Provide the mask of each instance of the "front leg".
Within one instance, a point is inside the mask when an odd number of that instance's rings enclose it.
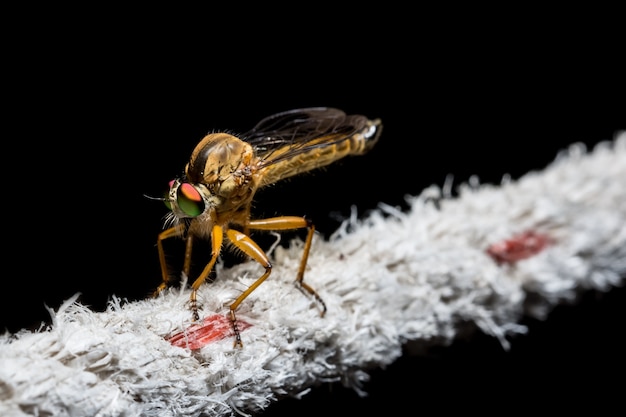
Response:
[[[199,320],[197,301],[197,292],[200,286],[204,283],[211,272],[220,254],[223,240],[223,228],[215,224],[211,230],[212,255],[210,260],[196,280],[192,283],[192,290],[190,296],[190,301],[194,322]],[[187,251],[191,251],[191,245],[187,245]],[[186,266],[187,264],[188,257],[186,252]]]
[[[182,223],[178,225],[165,230],[158,235],[157,242],[157,246],[162,276],[162,280],[161,284],[157,287],[153,294],[155,297],[162,291],[169,286],[171,279],[168,271],[164,248],[163,247],[163,241],[172,237],[180,236],[184,231],[185,227]]]

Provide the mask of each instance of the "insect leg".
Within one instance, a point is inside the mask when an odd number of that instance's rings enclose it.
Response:
[[[184,230],[184,225],[180,224],[179,225],[169,228],[165,230],[158,235],[157,242],[157,246],[159,257],[161,269],[162,277],[162,282],[156,289],[153,294],[153,296],[157,296],[160,292],[167,288],[171,280],[167,267],[167,261],[166,263],[165,253],[162,242],[167,239],[175,236],[179,236]]]
[[[211,272],[215,264],[220,253],[223,240],[223,230],[221,226],[214,225],[211,231],[212,254],[209,262],[205,267],[197,279],[192,283],[192,291],[190,295],[190,302],[193,315],[193,320],[195,321],[199,320],[197,301],[197,291],[204,282]],[[192,249],[190,244],[187,247],[188,250]],[[187,266],[187,253],[186,255],[185,263]]]
[[[249,287],[231,304],[230,309],[231,321],[236,339],[234,345],[243,347],[236,319],[235,311],[242,301],[250,295],[271,273],[272,266],[267,256],[261,248],[247,235],[237,230],[228,229],[226,232],[228,238],[232,244],[262,265],[265,269],[264,274],[259,278]]]
[[[290,230],[303,228],[307,228],[308,232],[296,280],[296,284],[313,296],[322,307],[321,316],[325,315],[327,309],[324,301],[313,288],[303,281],[307,262],[315,230],[314,224],[309,220],[303,217],[286,216],[263,219],[251,220],[248,225],[249,229],[262,230]]]
[[[188,278],[190,274],[191,261],[191,258],[193,242],[194,238],[192,234],[188,234],[186,238],[186,243],[184,259],[183,270],[184,273]]]

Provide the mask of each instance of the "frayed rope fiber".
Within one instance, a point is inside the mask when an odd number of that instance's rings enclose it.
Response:
[[[0,416],[44,415],[71,416],[223,416],[260,411],[281,397],[304,395],[310,388],[326,381],[339,381],[359,392],[369,370],[383,367],[397,360],[406,346],[445,346],[473,327],[497,338],[506,350],[509,336],[527,331],[519,322],[523,316],[543,318],[558,304],[575,301],[577,294],[587,290],[607,291],[623,283],[626,273],[626,134],[622,133],[614,141],[601,143],[589,152],[581,145],[573,145],[544,170],[498,185],[464,184],[456,197],[434,185],[409,200],[410,208],[406,213],[384,204],[361,221],[355,214],[328,240],[314,239],[305,279],[323,298],[329,310],[322,319],[316,302],[293,286],[302,250],[300,239],[273,250],[273,275],[243,302],[238,310],[243,348],[234,348],[230,326],[224,326],[229,304],[261,274],[258,264],[249,261],[227,269],[218,264],[218,280],[199,289],[203,321],[191,323],[188,288],[171,288],[157,298],[128,303],[114,297],[106,311],[97,313],[71,299],[52,313],[52,326],[36,332],[25,331],[0,336]]]

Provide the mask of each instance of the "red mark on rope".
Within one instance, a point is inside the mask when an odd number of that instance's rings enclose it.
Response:
[[[235,337],[230,319],[221,315],[212,315],[205,318],[201,324],[195,324],[184,330],[165,338],[174,346],[196,350],[201,348],[212,342],[223,339],[230,336]],[[237,319],[238,330],[242,331],[252,326],[252,325],[244,321]]]
[[[486,249],[487,254],[495,260],[499,264],[506,263],[513,264],[521,260],[529,258],[539,253],[554,241],[547,235],[538,233],[533,231],[527,231],[497,243],[491,245]]]

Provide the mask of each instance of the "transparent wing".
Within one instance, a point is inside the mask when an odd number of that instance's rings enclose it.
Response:
[[[266,167],[278,162],[293,158],[298,155],[314,149],[333,145],[361,131],[367,126],[368,120],[364,115],[346,115],[343,111],[333,108],[316,107],[291,110],[275,114],[260,121],[253,129],[242,135],[241,139],[251,144],[262,161],[262,167]]]

